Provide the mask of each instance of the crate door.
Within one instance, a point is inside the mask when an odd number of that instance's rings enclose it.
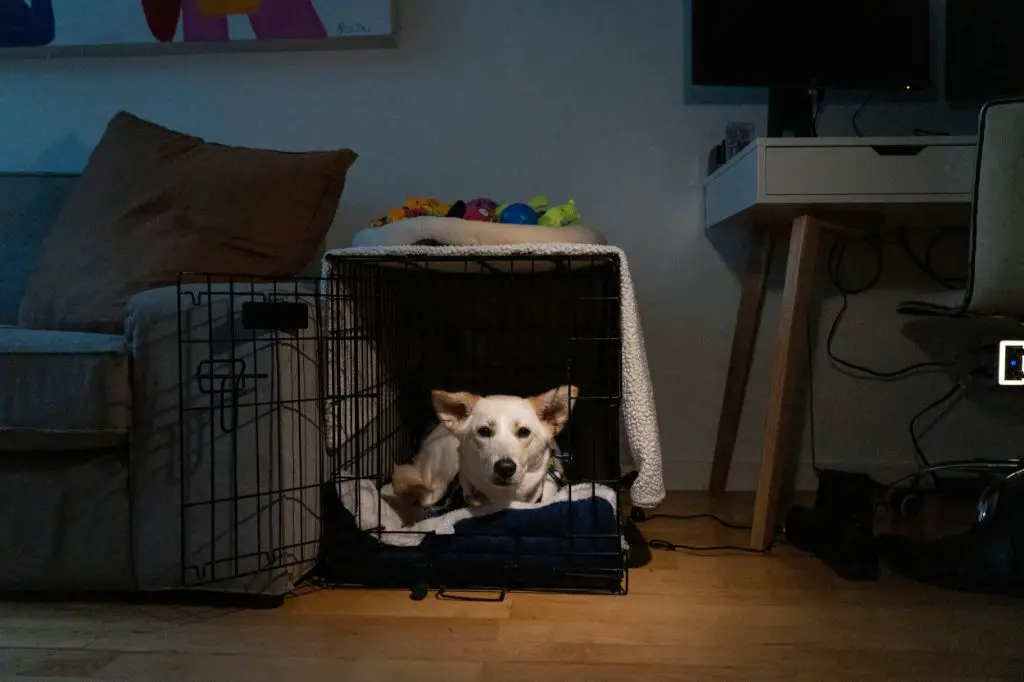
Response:
[[[182,582],[190,586],[232,582],[246,591],[266,591],[275,580],[294,582],[314,565],[319,538],[320,486],[326,479],[320,378],[319,299],[314,286],[284,285],[207,284],[180,291],[179,299],[180,427]]]

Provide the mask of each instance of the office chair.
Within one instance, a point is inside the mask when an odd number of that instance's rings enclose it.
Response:
[[[1024,320],[1024,97],[988,102],[980,111],[970,230],[970,261],[965,290],[949,292],[943,302],[908,301],[897,306],[900,314],[951,317],[998,317]],[[906,478],[913,479],[941,470],[982,471],[999,476],[981,495],[972,527],[963,533],[922,542],[898,535],[884,535],[879,538],[880,555],[893,569],[914,579],[956,589],[999,592],[1024,595],[1024,465],[1019,458],[1001,462],[949,462],[928,467]]]
[[[898,312],[906,315],[1024,317],[1024,97],[988,102],[980,111],[973,197],[971,210],[969,270],[965,290],[949,292],[948,299],[941,302],[907,301],[898,305]]]

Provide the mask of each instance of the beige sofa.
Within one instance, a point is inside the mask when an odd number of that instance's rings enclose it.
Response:
[[[127,305],[124,335],[16,328],[18,306],[41,241],[77,178],[57,175],[0,175],[0,532],[0,591],[157,591],[193,589],[280,596],[314,565],[317,544],[316,487],[325,480],[313,327],[287,343],[278,343],[274,333],[241,328],[241,310],[247,301],[266,300],[269,285],[190,285],[180,293],[177,286],[157,288],[134,295]],[[241,359],[262,370],[262,380],[223,379]],[[316,298],[291,285],[281,296],[314,307]],[[180,346],[179,337],[194,341]]]

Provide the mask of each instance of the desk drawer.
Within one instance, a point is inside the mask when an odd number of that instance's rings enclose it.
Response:
[[[928,145],[882,144],[874,146],[770,146],[765,149],[764,189],[765,195],[830,195],[834,196],[971,194],[976,146],[968,144]]]

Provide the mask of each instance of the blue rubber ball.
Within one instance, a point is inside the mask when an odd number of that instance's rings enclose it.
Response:
[[[525,225],[533,225],[537,224],[539,217],[538,213],[531,207],[524,203],[514,203],[506,207],[502,212],[500,218],[501,223]]]

